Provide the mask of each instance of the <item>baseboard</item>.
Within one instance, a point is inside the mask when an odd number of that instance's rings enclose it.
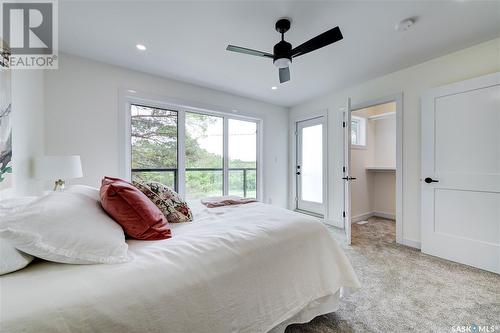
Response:
[[[361,214],[356,215],[351,217],[351,223],[355,223],[361,221],[366,220],[371,217],[378,217],[387,219],[391,220],[395,220],[395,216],[394,214],[376,211],[371,211],[373,212],[369,212]]]
[[[401,243],[403,245],[417,249],[421,249],[421,242],[419,241],[403,238],[403,239]]]
[[[394,220],[396,219],[395,214],[387,213],[386,212],[374,211],[372,216],[380,217],[383,218],[387,219]]]
[[[361,214],[360,214],[351,217],[351,223],[355,223],[361,221],[366,220],[371,217],[374,216],[374,212],[369,212]]]

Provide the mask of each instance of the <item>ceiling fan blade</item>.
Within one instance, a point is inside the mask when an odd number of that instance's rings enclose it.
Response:
[[[228,45],[226,49],[226,50],[234,52],[246,54],[256,56],[272,58],[274,57],[273,54],[268,53],[260,51],[242,47],[232,45]]]
[[[279,77],[280,83],[282,83],[286,82],[290,80],[290,72],[289,67],[284,67],[286,68],[279,68]]]
[[[338,26],[325,32],[315,37],[292,49],[291,54],[292,52],[292,57],[296,57],[313,51],[333,43],[343,39],[343,37],[339,27]]]

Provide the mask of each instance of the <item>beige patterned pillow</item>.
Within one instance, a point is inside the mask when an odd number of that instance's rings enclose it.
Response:
[[[192,212],[185,201],[173,190],[167,186],[157,182],[149,181],[141,182],[133,181],[133,185],[143,193],[157,206],[167,219],[169,223],[191,222],[193,218]]]

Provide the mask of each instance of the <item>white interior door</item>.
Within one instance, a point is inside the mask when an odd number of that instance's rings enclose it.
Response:
[[[422,252],[498,273],[500,273],[500,73],[498,73],[434,89],[424,96],[422,102]]]
[[[326,131],[325,116],[315,118],[296,123],[297,145],[296,182],[297,186],[296,209],[306,212],[324,216],[325,210],[325,196],[326,188],[325,184],[326,176]]]
[[[351,244],[351,185],[350,166],[351,144],[351,116],[350,97],[343,113],[343,145],[344,149],[343,166],[344,194],[344,203],[343,218],[347,244]]]

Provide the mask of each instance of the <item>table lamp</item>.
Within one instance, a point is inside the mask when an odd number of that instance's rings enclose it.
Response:
[[[80,156],[76,155],[72,155],[68,156],[45,156],[35,159],[35,178],[42,180],[50,180],[55,181],[53,191],[64,190],[65,186],[65,180],[68,179],[79,178],[83,176]]]

